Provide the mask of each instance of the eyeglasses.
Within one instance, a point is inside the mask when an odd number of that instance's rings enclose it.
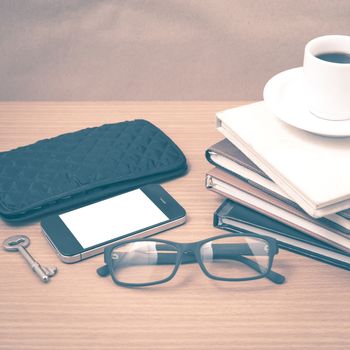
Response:
[[[265,277],[277,284],[284,283],[285,277],[271,270],[274,257],[278,252],[277,242],[272,238],[248,233],[250,234],[226,234],[191,243],[179,243],[158,239],[138,239],[122,242],[106,248],[104,254],[105,265],[97,269],[97,273],[102,277],[110,275],[117,285],[128,287],[139,287],[159,284],[167,282],[173,278],[181,264],[198,263],[205,275],[214,280],[227,281],[243,281],[259,279]]]

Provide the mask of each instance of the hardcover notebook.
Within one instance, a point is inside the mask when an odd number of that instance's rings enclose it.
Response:
[[[350,253],[350,235],[340,231],[335,228],[321,224],[314,218],[278,199],[260,190],[246,182],[218,168],[214,168],[206,174],[206,188],[220,194],[223,196],[250,208],[307,234],[347,253]]]
[[[350,138],[328,138],[306,132],[290,126],[282,122],[271,113],[263,102],[255,103],[217,113],[217,127],[220,132],[235,145],[302,208],[311,216],[320,217],[350,208]]]
[[[281,190],[274,182],[253,163],[234,145],[226,139],[225,139],[208,148],[206,151],[206,158],[210,163],[234,174],[239,176],[250,184],[272,195],[298,209],[302,210],[297,204],[290,199],[288,195]],[[326,224],[331,222],[338,225],[339,230],[341,230],[346,233],[350,233],[350,208],[339,213],[331,214],[317,220]]]
[[[311,237],[297,230],[287,226],[257,212],[239,204],[226,199],[214,214],[214,226],[223,229],[227,227],[242,232],[246,231],[271,237],[277,240],[280,247],[290,251],[296,253],[330,264],[349,270],[350,270],[350,254],[347,254],[329,245]]]

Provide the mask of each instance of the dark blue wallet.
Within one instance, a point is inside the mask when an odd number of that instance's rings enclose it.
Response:
[[[135,120],[112,124],[108,124],[65,134],[49,139],[41,140],[31,145],[0,153],[0,214],[3,219],[9,221],[22,221],[41,217],[53,212],[64,211],[80,206],[151,183],[159,183],[185,174],[187,170],[186,158],[180,149],[168,136],[155,126],[146,120]]]

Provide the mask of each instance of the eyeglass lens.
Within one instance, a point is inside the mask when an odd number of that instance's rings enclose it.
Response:
[[[260,238],[241,236],[236,236],[234,237],[229,237],[221,238],[208,242],[201,246],[200,253],[203,264],[210,275],[220,278],[237,279],[255,278],[262,275],[268,270],[270,258],[269,257],[269,246],[268,242]]]
[[[136,242],[127,243],[113,249],[111,254],[113,271],[112,272],[116,280],[123,283],[134,284],[152,283],[161,281],[169,277],[174,271],[176,264],[178,251],[175,247],[169,244],[161,243],[153,241],[138,241]]]

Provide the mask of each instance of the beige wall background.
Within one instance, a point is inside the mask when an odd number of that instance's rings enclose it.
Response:
[[[350,0],[323,1],[319,0],[229,0],[148,0],[142,1],[52,0],[0,0],[0,100],[236,100],[261,98],[264,85],[269,78],[280,71],[302,65],[304,43],[314,37],[326,34],[350,34]]]

